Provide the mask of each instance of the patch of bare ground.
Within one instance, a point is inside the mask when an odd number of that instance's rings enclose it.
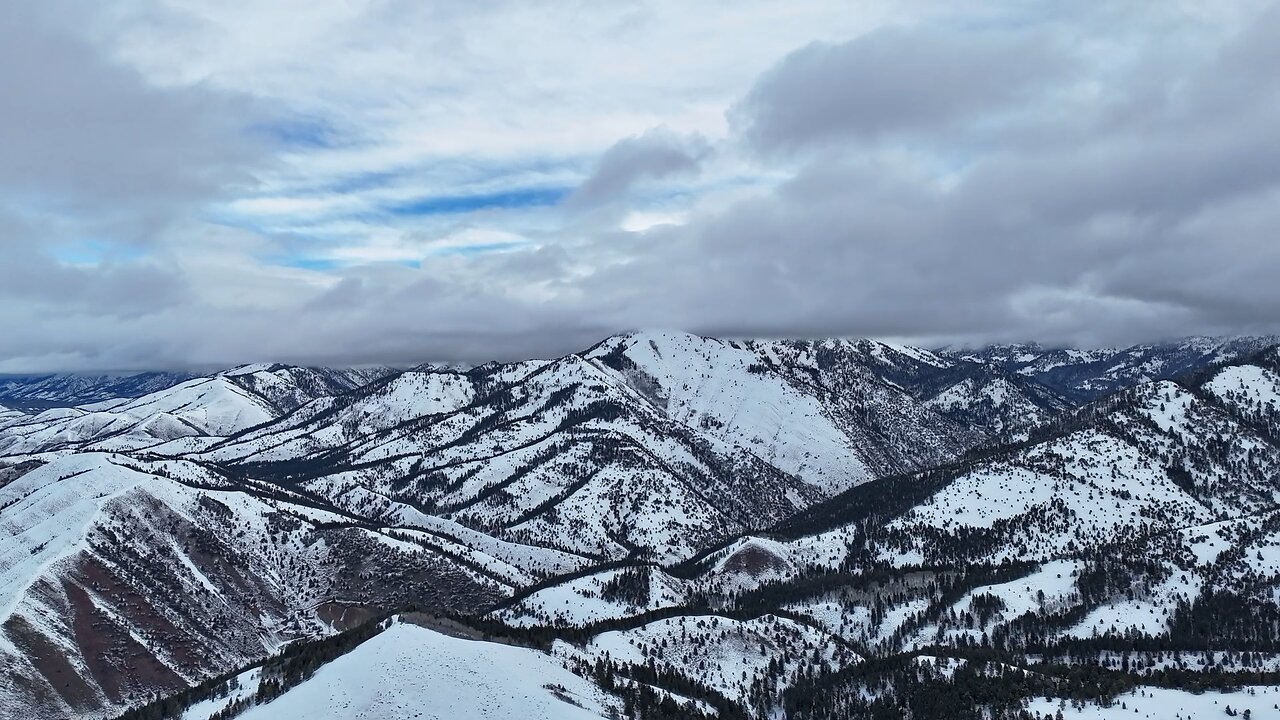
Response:
[[[72,608],[72,622],[76,644],[91,675],[111,703],[118,704],[151,692],[166,694],[186,687],[185,681],[150,650],[135,639],[129,631],[96,606],[84,588],[65,580],[62,584]]]
[[[123,581],[93,556],[84,556],[76,566],[73,577],[82,587],[78,588],[82,594],[85,588],[92,588],[95,594],[108,600],[112,609],[157,647],[162,647],[181,673],[193,677],[222,669],[212,665],[197,645],[191,633],[180,629],[154,608],[147,598],[140,594],[132,583]]]
[[[725,571],[746,573],[754,576],[770,571],[782,571],[788,567],[787,561],[773,553],[756,545],[748,544],[726,560],[723,567]]]
[[[454,619],[417,611],[400,614],[400,618],[404,622],[416,625],[453,637],[462,639],[497,643],[519,647],[536,647],[510,637],[489,634]]]
[[[98,694],[92,685],[83,678],[70,661],[64,649],[52,641],[20,615],[13,615],[5,621],[2,627],[6,636],[22,653],[64,703],[76,712],[86,712],[97,708],[100,703]]]
[[[377,616],[380,612],[377,608],[366,605],[336,601],[325,601],[315,607],[316,615],[324,622],[340,632],[359,626]]]

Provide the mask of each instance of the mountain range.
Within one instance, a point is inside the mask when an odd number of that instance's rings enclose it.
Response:
[[[722,340],[679,333],[642,332],[616,336],[564,358],[455,367],[339,369],[254,364],[208,375],[149,373],[124,377],[47,376],[0,379],[0,675],[0,714],[46,717],[413,717],[464,717],[480,708],[532,717],[1054,717],[1108,717],[1115,704],[1157,718],[1164,707],[1236,706],[1261,719],[1280,698],[1280,357],[1275,338],[1193,339],[1117,350],[1052,349],[1023,345],[928,350],[872,340]]]

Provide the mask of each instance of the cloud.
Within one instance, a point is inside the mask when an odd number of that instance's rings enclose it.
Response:
[[[683,137],[663,128],[656,128],[639,135],[621,140],[602,153],[589,176],[565,201],[569,206],[578,209],[589,208],[620,199],[638,183],[648,180],[659,180],[673,176],[695,172],[710,149],[708,143],[699,136]]]
[[[0,167],[0,371],[228,364],[250,360],[342,363],[504,359],[565,353],[618,331],[651,325],[738,336],[890,336],[920,342],[1019,340],[1113,344],[1178,335],[1280,331],[1280,246],[1272,237],[1280,222],[1280,83],[1272,71],[1280,10],[1250,1],[1204,5],[897,4],[859,16],[838,3],[688,5],[660,2],[538,13],[517,4],[322,3],[282,25],[288,6],[156,5],[138,0],[119,13],[87,16],[79,33],[58,17],[27,15],[5,31],[22,59],[66,49],[43,83],[10,66],[0,69],[45,115],[20,109],[0,126],[24,138],[24,174]]]
[[[892,335],[922,342],[1036,339],[1086,344],[1123,343],[1196,333],[1277,332],[1280,290],[1266,278],[1280,270],[1280,249],[1267,238],[1280,194],[1280,150],[1268,130],[1280,120],[1280,94],[1271,75],[1253,62],[1270,51],[1262,38],[1278,29],[1273,9],[1219,33],[1197,30],[1155,40],[1138,33],[1127,55],[1094,58],[1096,66],[1063,73],[1061,63],[1029,61],[1036,100],[1020,100],[1013,115],[1005,99],[962,87],[924,113],[906,100],[866,118],[860,102],[840,106],[857,91],[833,100],[831,88],[869,73],[847,59],[875,57],[854,40],[840,53],[809,48],[782,60],[738,106],[747,142],[798,167],[784,183],[684,223],[614,240],[632,244],[633,261],[604,270],[591,280],[591,295],[624,294],[635,324],[677,325],[716,335]],[[950,57],[954,67],[982,67],[992,55],[985,44],[961,41],[948,44],[980,58]],[[1109,29],[1083,24],[1070,31],[1119,45]],[[931,49],[909,42],[901,49],[932,57]],[[826,117],[810,116],[834,102],[843,109]],[[1012,46],[1016,39],[996,37],[996,45]],[[1190,46],[1200,51],[1169,59]],[[780,105],[798,110],[779,116]]]
[[[242,130],[260,110],[245,96],[210,91],[198,86],[163,89],[152,86],[135,70],[111,61],[68,27],[67,7],[57,5],[25,4],[7,10],[0,19],[0,85],[5,91],[4,113],[0,113],[0,203],[29,215],[52,214],[93,228],[111,230],[124,240],[145,241],[147,232],[166,221],[179,206],[188,209],[251,179],[251,172],[266,159],[264,149]]]
[[[937,28],[882,29],[843,43],[813,43],[792,53],[762,76],[735,111],[750,144],[762,151],[789,150],[824,145],[843,140],[874,140],[884,135],[939,133],[959,123],[998,119],[1000,114],[1032,101],[1054,85],[1071,66],[1070,58],[1044,30],[1030,29],[1016,34],[1002,31],[956,33]]]

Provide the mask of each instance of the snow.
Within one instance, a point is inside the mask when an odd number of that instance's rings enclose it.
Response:
[[[954,413],[967,411],[993,414],[994,429],[998,432],[1006,430],[1008,425],[1017,426],[1030,425],[1044,418],[1048,414],[1003,377],[984,379],[969,377],[943,390],[925,402],[927,406],[944,413]]]
[[[235,610],[237,598],[216,567],[184,552],[183,536],[158,532],[141,506],[155,498],[164,517],[200,523],[196,499],[229,507],[225,539],[237,532],[254,575],[280,591],[282,611],[260,621],[263,648],[297,636],[290,626],[325,598],[291,582],[289,566],[314,564],[327,548],[268,531],[266,518],[278,513],[310,523],[348,522],[348,516],[233,491],[211,464],[140,459],[205,451],[200,460],[330,459],[335,469],[275,492],[313,494],[383,528],[357,531],[398,552],[462,557],[488,585],[504,592],[640,549],[657,562],[673,562],[733,537],[740,539],[707,558],[708,573],[686,581],[650,567],[650,601],[635,607],[599,597],[616,570],[569,580],[537,592],[498,616],[516,625],[585,624],[679,605],[698,592],[712,596],[794,576],[801,568],[840,567],[855,531],[846,527],[788,541],[748,535],[830,493],[874,476],[872,457],[889,449],[868,446],[853,417],[876,426],[886,437],[915,442],[934,412],[1029,404],[1022,381],[964,379],[922,405],[857,364],[873,360],[902,370],[949,361],[921,350],[872,342],[725,342],[674,333],[643,333],[610,340],[583,356],[497,367],[488,376],[419,369],[387,378],[360,391],[312,400],[275,422],[226,438],[281,414],[281,406],[247,387],[287,397],[293,370],[259,365],[182,383],[162,392],[28,415],[0,410],[0,446],[48,454],[52,462],[0,489],[0,617],[29,612],[53,640],[79,653],[51,604],[39,605],[31,583],[56,580],[99,530],[158,540],[149,548],[186,593]],[[979,593],[1004,599],[1003,622],[1029,611],[1073,606],[1082,551],[1127,538],[1167,542],[1185,567],[1127,597],[1105,601],[1064,633],[1081,636],[1133,627],[1152,634],[1163,630],[1174,602],[1198,594],[1204,576],[1229,585],[1280,572],[1280,532],[1266,532],[1258,508],[1225,493],[1247,491],[1244,467],[1262,479],[1263,499],[1275,497],[1273,447],[1234,423],[1222,405],[1255,415],[1280,402],[1280,376],[1264,367],[1224,368],[1205,388],[1220,404],[1170,381],[1152,383],[1103,408],[1112,421],[970,464],[932,497],[898,517],[874,550],[899,568],[935,562],[939,531],[993,539],[987,560],[1028,559],[1042,563],[1025,578],[973,589],[955,603],[956,612],[970,611]],[[566,678],[559,659],[603,657],[643,662],[662,649],[660,662],[738,697],[771,659],[805,654],[833,664],[841,643],[831,635],[885,644],[932,601],[910,591],[890,602],[879,626],[857,595],[821,594],[787,606],[815,621],[685,616],[598,636],[584,648],[557,646],[558,659],[532,650],[460,640],[400,624],[293,692],[246,717],[466,717],[510,711],[556,718],[575,711],[544,686],[561,683],[595,717],[612,702]],[[1132,356],[1110,362],[1116,372],[1158,373],[1161,363]],[[1166,468],[1177,457],[1198,491],[1190,495]],[[875,418],[905,419],[902,424],[866,422],[876,401],[892,408]],[[1046,364],[1097,359],[1080,353],[1055,352]],[[936,625],[901,640],[903,645],[932,638]],[[229,474],[250,489],[257,480]],[[155,475],[120,466],[135,462]],[[845,364],[840,352],[863,354]],[[619,410],[592,415],[594,405]],[[130,452],[134,459],[94,450]],[[759,505],[731,506],[745,497]]]
[[[1112,632],[1122,633],[1131,628],[1147,635],[1158,635],[1166,630],[1172,618],[1172,610],[1179,600],[1190,601],[1199,595],[1202,583],[1198,575],[1185,575],[1175,572],[1169,578],[1153,587],[1148,595],[1131,599],[1117,598],[1090,611],[1080,623],[1067,631],[1066,635],[1085,638]]]
[[[783,580],[795,575],[798,569],[793,558],[804,554],[801,548],[769,538],[746,536],[710,556],[711,567],[703,577],[703,582],[712,585],[718,593],[737,592],[755,588],[764,583]]]
[[[207,720],[216,712],[232,702],[252,697],[257,688],[261,668],[254,668],[237,675],[234,679],[238,685],[235,689],[231,690],[226,697],[207,699],[194,704],[185,710],[181,716],[181,720]]]
[[[907,533],[918,523],[944,529],[967,527],[991,528],[1000,520],[1027,517],[1036,524],[1036,530],[1015,536],[1028,547],[1025,553],[1008,547],[996,557],[1049,559],[1065,553],[1071,545],[1107,542],[1121,534],[1161,525],[1170,529],[1206,523],[1214,519],[1208,509],[1174,483],[1152,458],[1126,442],[1095,430],[1085,430],[1021,452],[1009,459],[991,462],[969,471],[890,525]]]
[[[318,670],[314,676],[265,705],[253,707],[238,717],[242,720],[402,720],[410,717],[425,720],[474,720],[518,717],[529,720],[586,720],[604,717],[615,703],[591,683],[569,672],[552,656],[532,649],[456,638],[401,621]],[[199,715],[187,714],[183,720],[201,720]]]
[[[1248,558],[1247,568],[1263,576],[1280,576],[1280,530],[1265,534],[1250,543],[1244,549],[1244,556]],[[1280,598],[1275,598],[1279,603]]]
[[[952,364],[934,353],[924,349],[908,345],[882,340],[874,341],[901,354],[923,363],[937,367],[943,368],[948,367]]]
[[[988,594],[1000,597],[1005,602],[1004,618],[1013,618],[1030,611],[1037,611],[1041,609],[1040,597],[1045,598],[1043,607],[1052,610],[1068,602],[1076,590],[1075,583],[1081,563],[1071,560],[1057,560],[1043,563],[1037,570],[1022,578],[1006,583],[976,588],[967,594],[965,599],[956,604],[956,609],[970,610],[974,596]]]
[[[516,626],[531,626],[551,624],[586,625],[603,620],[632,616],[642,612],[680,605],[687,599],[683,582],[655,568],[641,568],[648,576],[650,590],[648,602],[642,606],[609,601],[600,596],[603,586],[621,574],[635,571],[630,569],[611,570],[575,579],[539,591],[499,614],[505,621]]]
[[[222,372],[219,374],[229,377],[241,376],[267,372],[272,368],[272,363],[251,363],[238,366]]]
[[[1268,407],[1280,409],[1280,375],[1268,369],[1252,365],[1224,367],[1212,380],[1205,384],[1204,389],[1226,403],[1248,410],[1255,410]]]
[[[795,658],[812,658],[816,650],[824,665],[833,666],[840,647],[824,632],[790,620],[768,615],[743,621],[712,615],[678,617],[656,621],[634,629],[602,633],[581,649],[558,642],[553,652],[570,657],[603,658],[606,654],[615,661],[645,665],[660,647],[662,657],[654,659],[656,663],[679,671],[730,697],[746,697],[753,681],[764,676],[772,659],[780,662],[783,669],[780,687],[788,686],[802,666]],[[857,662],[857,656],[847,652],[845,662]]]
[[[1188,548],[1196,558],[1198,564],[1204,566],[1211,565],[1216,562],[1222,553],[1233,546],[1232,541],[1223,535],[1228,523],[1215,523],[1208,525],[1184,529],[1180,532],[1183,546]]]
[[[0,488],[0,536],[6,540],[0,546],[0,620],[8,618],[22,594],[49,567],[80,549],[86,532],[93,523],[104,504],[151,477],[114,465],[106,455],[84,454],[58,459]]]
[[[8,425],[24,420],[29,417],[26,413],[0,404],[0,430]]]
[[[1165,381],[1156,383],[1148,390],[1151,400],[1149,405],[1143,408],[1144,412],[1163,432],[1173,434],[1190,434],[1192,421],[1189,414],[1195,401],[1194,396],[1184,390],[1176,383]]]
[[[264,402],[223,377],[190,380],[140,398],[110,400],[72,408],[56,408],[17,422],[11,422],[0,431],[0,454],[25,454],[101,441],[101,450],[127,450],[150,446],[185,436],[202,435],[224,436],[275,419],[276,411]]]
[[[446,519],[424,514],[417,510],[394,502],[394,518],[406,526],[417,527],[448,538],[456,538],[459,542],[477,552],[491,557],[527,572],[539,570],[560,574],[578,570],[588,562],[586,558],[557,550],[529,545],[504,541]]]
[[[926,611],[931,603],[930,599],[924,597],[909,600],[891,607],[884,613],[884,617],[880,626],[874,629],[874,635],[877,640],[883,641],[891,637],[894,632],[910,618]]]
[[[836,427],[816,398],[806,395],[776,378],[747,371],[761,359],[757,354],[714,340],[676,333],[641,333],[606,343],[591,353],[590,358],[602,358],[621,344],[627,356],[665,392],[665,412],[674,419],[745,447],[775,466],[831,493],[870,478],[872,474],[840,429]],[[600,364],[601,368],[617,378],[622,375]]]
[[[260,399],[251,395],[240,387],[222,378],[202,378],[185,382],[161,392],[142,397],[113,409],[113,413],[141,420],[160,413],[168,413],[195,425],[210,435],[227,435],[273,419],[277,413]]]
[[[1072,702],[1046,698],[1038,698],[1031,701],[1028,708],[1030,712],[1052,717],[1061,706],[1064,718],[1074,720],[1199,720],[1203,718],[1226,718],[1226,708],[1231,707],[1240,718],[1246,709],[1251,710],[1251,720],[1280,720],[1280,711],[1275,706],[1280,700],[1280,686],[1258,686],[1253,688],[1253,695],[1245,691],[1235,692],[1207,691],[1196,693],[1180,690],[1141,686],[1128,693],[1121,694],[1109,708],[1088,702],[1080,709],[1074,708]]]
[[[146,448],[153,452],[181,453],[205,449],[207,445],[193,440],[164,447],[166,442],[202,436],[223,438],[277,419],[281,414],[324,393],[339,392],[385,375],[386,369],[358,370],[332,370],[277,366],[255,365],[172,384],[151,380],[144,387],[160,384],[163,388],[137,398],[112,398],[69,408],[55,408],[34,416],[13,418],[9,413],[0,414],[0,452],[12,455],[67,448],[115,451],[127,451]],[[441,399],[446,405],[457,402],[455,398]],[[458,394],[439,390],[437,396]]]

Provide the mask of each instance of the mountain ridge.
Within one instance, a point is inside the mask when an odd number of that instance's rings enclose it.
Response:
[[[40,707],[53,714],[103,717],[258,661],[285,644],[338,634],[362,619],[416,606],[550,649],[564,663],[637,703],[681,695],[699,712],[764,717],[818,679],[831,683],[924,644],[952,659],[999,636],[1005,663],[1089,641],[1113,649],[1125,634],[1180,638],[1197,603],[1273,603],[1269,561],[1280,524],[1280,356],[1273,347],[1228,360],[1200,351],[1179,381],[1103,378],[1133,383],[1084,404],[1002,364],[870,341],[752,341],[647,332],[615,336],[563,358],[452,369],[429,367],[364,375],[289,366],[246,366],[142,395],[50,410],[0,415],[0,522],[10,538],[0,545],[0,668],[22,680],[0,694],[0,709]],[[986,636],[963,625],[991,595],[1007,607],[984,616]],[[98,654],[110,644],[136,659],[132,668]],[[1019,583],[1042,586],[1053,602],[1028,600]],[[1164,613],[1156,627],[1130,623],[1136,613]],[[711,657],[733,672],[708,676],[698,670]],[[1188,362],[1177,350],[1166,365]]]

